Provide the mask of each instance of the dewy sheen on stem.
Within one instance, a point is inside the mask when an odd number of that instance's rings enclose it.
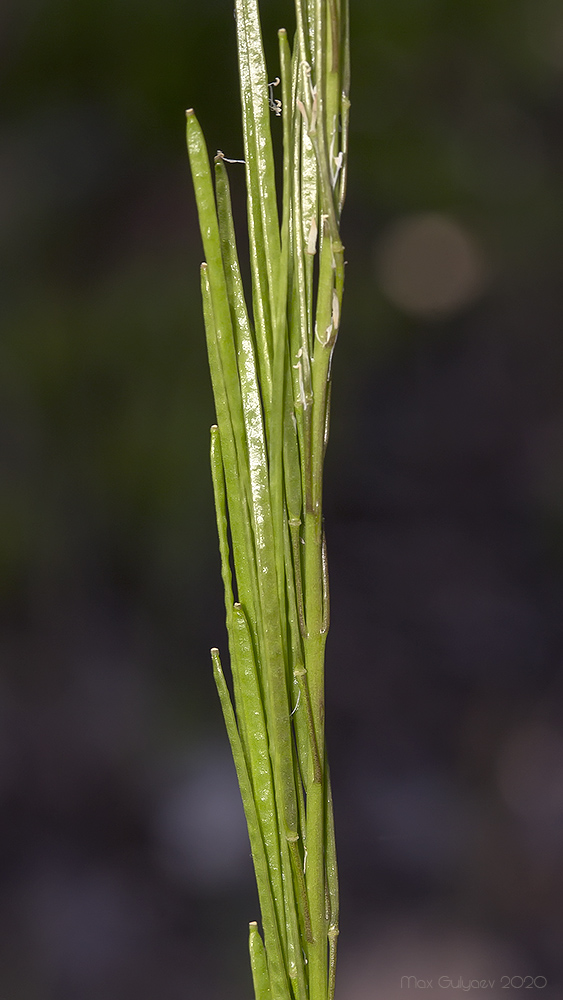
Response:
[[[332,355],[340,323],[344,268],[339,222],[345,192],[349,97],[348,14],[346,0],[295,0],[296,29],[292,51],[285,28],[278,32],[281,86],[282,198],[279,219],[271,128],[281,103],[271,101],[271,78],[266,69],[257,0],[235,0],[248,216],[251,305],[247,304],[239,263],[225,156],[218,152],[213,172],[201,129],[192,109],[187,114],[187,141],[205,257],[201,277],[204,318],[217,424],[211,430],[211,463],[229,642],[233,699],[215,649],[212,653],[213,669],[237,772],[253,856],[262,921],[263,941],[255,920],[249,926],[249,949],[256,1000],[333,1000],[339,905],[332,801],[324,737],[324,657],[329,618],[327,564],[322,509],[322,477],[327,435]]]

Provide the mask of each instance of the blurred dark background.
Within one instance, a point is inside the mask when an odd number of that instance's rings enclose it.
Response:
[[[435,980],[427,996],[461,996],[458,977],[496,980],[477,996],[519,995],[518,977],[504,993],[501,976],[533,976],[532,994],[557,999],[563,991],[563,280],[563,11],[558,0],[352,0],[353,93],[350,184],[343,231],[349,260],[344,320],[334,368],[332,439],[327,459],[326,508],[333,604],[328,660],[328,718],[343,896],[339,1000],[394,1000],[409,993],[402,975]],[[2,99],[0,143],[0,453],[0,564],[2,673],[0,679],[0,995],[8,1000],[238,1000],[251,995],[245,930],[258,911],[238,793],[209,668],[208,648],[226,644],[207,452],[212,409],[199,300],[200,243],[184,144],[184,108],[195,106],[212,151],[242,156],[233,15],[229,0],[5,0],[0,16]],[[294,24],[289,0],[262,0],[272,79],[276,74],[276,28]],[[242,181],[232,168],[238,217],[244,216]]]

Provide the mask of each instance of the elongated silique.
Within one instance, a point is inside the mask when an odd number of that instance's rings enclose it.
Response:
[[[204,319],[217,422],[211,431],[211,464],[224,589],[232,684],[232,696],[216,649],[212,651],[213,668],[246,815],[261,912],[262,936],[255,920],[249,926],[249,949],[256,1000],[333,1000],[339,901],[332,803],[324,734],[324,664],[329,615],[327,564],[322,509],[322,474],[327,435],[332,355],[340,322],[345,267],[338,225],[345,195],[349,97],[348,16],[346,0],[296,0],[293,46],[283,28],[278,34],[283,152],[283,193],[278,203],[271,128],[275,104],[265,64],[257,0],[235,0],[247,196],[251,298],[247,301],[241,278],[226,163],[219,152],[212,166],[195,112],[187,111],[187,140],[205,257],[201,272]]]

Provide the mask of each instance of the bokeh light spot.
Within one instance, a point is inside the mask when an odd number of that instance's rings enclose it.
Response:
[[[485,267],[482,253],[471,236],[461,224],[445,215],[437,213],[424,213],[404,218],[392,225],[382,237],[376,248],[376,274],[381,289],[392,302],[406,312],[425,318],[447,317],[476,299],[481,292],[485,282]]]

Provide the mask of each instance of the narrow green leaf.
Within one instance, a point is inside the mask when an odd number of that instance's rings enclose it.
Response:
[[[214,676],[222,708],[226,728],[230,743],[246,818],[255,871],[263,923],[266,947],[269,960],[269,973],[273,996],[278,1000],[292,1000],[287,976],[270,883],[268,865],[261,833],[252,787],[229,693],[222,669],[218,649],[211,649]]]
[[[278,36],[282,96],[283,150],[283,194],[282,217],[282,240],[288,237],[289,216],[291,203],[291,188],[292,184],[291,159],[293,151],[294,114],[292,104],[292,59],[286,29],[279,29]]]
[[[282,839],[281,846],[283,882],[285,903],[287,941],[288,945],[288,971],[296,1000],[308,1000],[308,996],[306,980],[306,968],[304,960],[304,950],[306,946],[305,923],[303,917],[303,912],[296,897],[288,841]]]
[[[257,372],[253,340],[244,295],[238,260],[227,173],[223,159],[218,156],[215,163],[218,213],[222,254],[225,268],[227,290],[236,338],[238,369],[250,478],[252,516],[259,571],[263,573],[265,553],[272,552],[272,521],[267,458],[259,380]]]
[[[303,925],[305,940],[309,943],[313,942],[312,924],[306,884],[304,872],[304,860],[301,855],[297,841],[289,841],[288,844],[290,855],[290,859],[296,886],[296,895],[300,912],[303,919]]]
[[[304,232],[304,213],[310,215],[309,224],[313,225],[313,198],[316,212],[316,167],[313,155],[306,165],[312,168],[313,175],[308,177],[303,158],[304,127],[302,121],[296,121],[294,130],[295,144],[292,199],[292,246],[293,252],[291,325],[290,336],[293,394],[301,457],[302,490],[306,509],[311,509],[311,425],[313,396],[312,391],[310,353],[312,349],[312,334],[313,256],[306,251],[307,238]]]
[[[234,600],[232,586],[232,577],[229,554],[228,529],[224,476],[219,429],[217,425],[212,425],[210,432],[211,441],[210,448],[210,459],[219,544],[221,563],[221,571],[224,588],[225,605],[227,621],[230,625]]]
[[[327,996],[328,1000],[334,1000],[335,995],[336,979],[337,940],[339,933],[339,929],[331,926],[328,931],[329,949],[328,991]]]
[[[311,919],[312,940],[308,948],[308,972],[310,996],[322,1000],[326,997],[327,991],[328,963],[328,947],[325,890],[325,859],[324,855],[325,843],[324,816],[325,801],[323,785],[311,782],[308,787],[307,802],[307,854],[306,883]]]
[[[260,666],[263,673],[267,707],[268,726],[273,757],[278,803],[281,809],[287,835],[297,837],[297,810],[293,777],[292,752],[285,664],[285,632],[282,615],[285,604],[283,546],[280,559],[276,534],[278,521],[283,531],[280,514],[274,517],[272,507],[283,516],[283,486],[280,454],[269,462],[266,456],[261,408],[248,316],[242,298],[242,287],[236,254],[226,171],[222,161],[218,160],[216,167],[219,184],[217,189],[222,237],[222,248],[229,277],[230,297],[239,347],[239,376],[243,407],[243,418],[249,467],[252,516],[261,613],[260,646],[262,657]],[[272,407],[271,424],[278,435],[280,418]]]
[[[262,692],[255,661],[252,640],[246,616],[240,604],[235,604],[232,613],[233,644],[236,651],[237,668],[239,673],[239,697],[237,701],[237,719],[244,718],[244,729],[247,736],[249,769],[258,816],[268,863],[272,889],[280,930],[285,931],[284,899],[281,870],[280,841],[278,830],[278,821]]]
[[[267,456],[259,381],[256,366],[253,340],[244,295],[238,260],[227,173],[222,157],[218,156],[215,162],[218,213],[221,249],[225,269],[227,293],[236,340],[239,385],[242,400],[244,428],[250,480],[251,510],[258,572],[260,581],[271,571],[271,554],[273,550],[273,531]]]
[[[246,494],[243,487],[243,478],[240,472],[234,432],[227,397],[218,345],[207,265],[201,264],[201,286],[209,365],[214,396],[224,465],[226,490],[229,504],[233,551],[239,599],[244,603],[254,628],[257,629],[257,617],[259,605],[254,548]]]
[[[257,0],[235,0],[237,35],[239,42],[239,63],[241,67],[241,89],[247,88],[249,100],[248,114],[252,121],[252,137],[248,144],[247,157],[254,161],[258,185],[270,299],[271,313],[275,312],[275,291],[280,252],[279,227],[277,209],[275,176],[270,125],[270,112],[268,100],[268,85]],[[245,63],[244,80],[242,73],[242,64]]]
[[[268,428],[272,397],[272,359],[273,347],[272,316],[261,208],[261,198],[257,172],[255,168],[256,147],[255,128],[250,95],[251,91],[251,83],[248,63],[246,33],[241,31],[238,35],[239,49],[239,65],[243,119],[243,133],[244,139],[250,260],[252,280],[252,301],[266,425]]]
[[[256,922],[249,923],[249,950],[254,989],[255,1000],[272,1000],[265,949]]]
[[[242,698],[240,682],[240,671],[238,667],[238,653],[233,633],[233,602],[232,581],[228,535],[228,523],[226,505],[225,486],[219,430],[217,426],[211,426],[211,441],[210,458],[221,563],[221,570],[224,587],[227,627],[229,638],[229,648],[231,659],[231,665],[236,705],[240,704]],[[239,714],[237,719],[242,744],[248,765],[249,757],[247,728],[245,718]]]

